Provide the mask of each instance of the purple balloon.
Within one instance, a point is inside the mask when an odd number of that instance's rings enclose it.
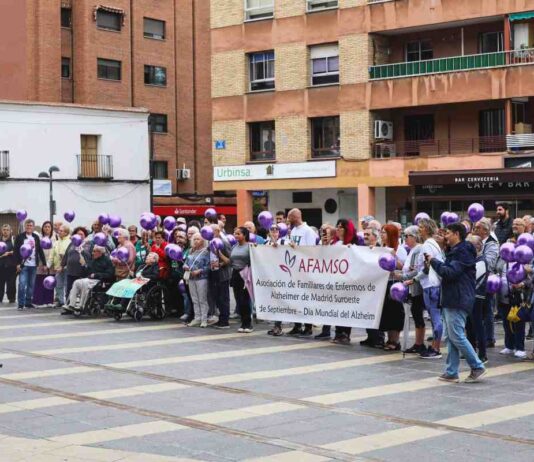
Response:
[[[414,219],[414,224],[418,226],[419,220],[424,219],[430,219],[430,217],[427,213],[423,212],[421,212],[417,214]]]
[[[484,217],[485,211],[485,210],[482,204],[478,203],[474,203],[469,206],[468,211],[468,215],[471,221],[474,223],[480,220]]]
[[[390,289],[390,295],[393,300],[400,302],[402,302],[407,298],[409,290],[408,287],[401,282],[397,282],[392,285]]]
[[[96,245],[101,246],[105,246],[107,243],[107,237],[104,232],[100,232],[95,234],[93,240]]]
[[[513,243],[505,243],[501,246],[500,251],[500,256],[505,262],[510,263],[515,261],[515,247]]]
[[[517,247],[516,247],[514,252],[515,260],[516,261],[521,264],[530,264],[532,261],[534,257],[534,253],[530,247],[526,245],[521,245]]]
[[[43,237],[40,242],[41,244],[41,248],[45,250],[51,249],[53,244],[52,243],[51,239],[48,237]]]
[[[185,232],[187,231],[187,225],[186,225],[182,223],[177,226],[178,231],[179,230]]]
[[[386,271],[391,272],[395,270],[396,266],[396,257],[389,253],[387,253],[380,256],[378,261],[380,268],[381,268]]]
[[[129,257],[129,252],[127,248],[123,246],[122,246],[117,249],[117,253],[116,256],[121,262],[125,263],[128,261]]]
[[[73,211],[68,211],[64,213],[64,218],[67,222],[71,223],[74,220],[75,216],[75,212]]]
[[[163,220],[163,225],[165,229],[169,231],[173,230],[176,225],[176,219],[170,215]]]
[[[526,273],[524,268],[521,264],[517,263],[515,263],[507,272],[507,278],[510,283],[514,284],[518,284],[523,281],[526,277]]]
[[[451,212],[446,211],[441,214],[440,219],[441,223],[445,226],[449,225],[448,224],[450,213]]]
[[[104,225],[109,224],[109,216],[107,213],[103,213],[98,216],[98,220],[101,225]]]
[[[7,244],[5,242],[1,241],[0,242],[0,255],[6,252],[7,250]]]
[[[212,228],[211,230],[211,226],[203,226],[200,232],[204,240],[211,241],[213,238],[214,234]]]
[[[178,287],[181,294],[185,294],[187,292],[186,290],[186,286],[183,280],[180,280],[178,284]]]
[[[183,252],[180,246],[179,246],[175,244],[170,244],[166,246],[165,251],[166,255],[172,260],[176,261],[180,261],[183,260]]]
[[[288,235],[288,226],[284,223],[278,223],[277,226],[279,230],[279,237],[282,238]]]
[[[140,220],[140,224],[142,228],[148,231],[154,229],[156,225],[154,219],[148,214],[142,214]]]
[[[116,239],[118,239],[120,234],[118,233],[120,233],[119,228],[118,228],[113,231],[112,236]]]
[[[113,258],[117,258],[117,255],[118,249],[113,249],[111,252],[111,257]]]
[[[213,208],[207,208],[203,216],[208,219],[213,219],[217,217],[217,213],[215,209]]]
[[[460,220],[459,216],[456,213],[452,212],[450,214],[449,212],[448,223],[446,224],[451,224],[459,222]]]
[[[224,248],[224,242],[219,238],[214,238],[210,243],[210,247],[211,249],[214,253],[220,250],[223,250]]]
[[[530,247],[530,248],[534,250],[534,237],[532,234],[528,233],[523,233],[518,237],[517,241],[517,245],[520,246],[525,245]]]
[[[31,255],[33,250],[31,246],[27,244],[23,244],[20,248],[19,252],[20,252],[21,257],[25,259],[27,258]]]
[[[80,235],[76,234],[75,234],[71,236],[71,240],[72,244],[76,247],[78,247],[82,244],[83,240],[83,239]]]
[[[256,234],[253,233],[249,233],[249,242],[251,243],[255,243],[257,242],[257,238]]]
[[[269,230],[273,223],[273,218],[272,214],[268,211],[262,211],[258,216],[258,220],[262,228]]]
[[[230,234],[226,236],[226,237],[231,247],[235,246],[237,244],[237,240],[236,239],[233,235]]]
[[[25,220],[27,216],[27,211],[23,209],[21,209],[16,212],[16,217],[19,222],[21,222]]]
[[[407,254],[408,255],[409,255],[412,249],[406,244],[403,245],[403,246]]]
[[[493,295],[500,291],[501,285],[501,278],[497,275],[490,275],[487,280],[487,284],[486,289],[488,293]]]
[[[47,276],[43,281],[43,285],[46,289],[51,290],[53,290],[56,286],[56,280],[54,276]]]
[[[359,246],[363,246],[365,245],[364,234],[365,233],[361,232],[362,231],[356,233],[356,237],[357,245]]]
[[[109,215],[109,224],[112,228],[116,228],[120,226],[122,221],[121,217],[120,217],[117,215]]]

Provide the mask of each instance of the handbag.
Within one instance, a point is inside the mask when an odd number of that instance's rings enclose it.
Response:
[[[531,321],[532,317],[532,305],[525,300],[524,293],[520,293],[520,301],[518,300],[519,303],[512,305],[509,312],[507,316],[507,321],[510,322],[510,326],[513,331],[513,324],[521,322],[527,322]]]

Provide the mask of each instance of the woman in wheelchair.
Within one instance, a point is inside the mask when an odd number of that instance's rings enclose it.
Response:
[[[115,272],[113,265],[104,247],[95,245],[92,250],[92,259],[86,262],[85,269],[86,277],[75,281],[70,292],[67,305],[63,314],[67,314],[83,310],[86,305],[90,292],[96,285],[103,281],[108,282],[113,281]]]

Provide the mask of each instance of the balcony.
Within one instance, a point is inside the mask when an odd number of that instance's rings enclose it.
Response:
[[[383,159],[399,157],[403,158],[410,157],[435,157],[468,154],[504,152],[507,150],[507,141],[505,136],[492,136],[490,137],[483,137],[456,139],[437,139],[407,141],[377,142],[373,143],[371,156],[375,159]]]
[[[113,159],[111,155],[80,154],[82,155],[77,155],[78,175],[78,179],[89,180],[109,180],[113,179]]]
[[[9,171],[9,151],[0,151],[0,178],[5,178],[9,177],[10,172]]]
[[[449,57],[419,61],[397,63],[372,66],[369,69],[369,74],[370,80],[379,80],[418,76],[445,73],[494,68],[498,67],[534,64],[534,48],[524,49],[504,52],[486,53]]]

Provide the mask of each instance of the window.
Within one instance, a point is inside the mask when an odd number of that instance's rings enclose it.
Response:
[[[165,39],[165,21],[157,20],[148,18],[144,18],[144,37],[149,38],[158,39],[162,40]]]
[[[153,178],[156,179],[167,179],[168,177],[168,165],[167,161],[153,161]]]
[[[275,125],[274,121],[269,121],[265,122],[249,123],[250,158],[250,160],[256,161],[259,160],[274,160],[276,156],[275,153]]]
[[[329,9],[338,7],[338,0],[306,0],[307,2],[307,10],[308,12]]]
[[[116,80],[121,81],[121,63],[120,61],[98,58],[97,57],[98,77],[100,79]]]
[[[117,12],[113,12],[102,9],[98,9],[96,12],[96,19],[97,27],[103,29],[117,31],[121,31],[122,19],[123,15]]]
[[[98,178],[98,135],[80,135],[81,145],[81,151],[79,171],[79,177],[86,178]]]
[[[427,40],[422,40],[420,41],[411,42],[406,45],[406,61],[411,62],[417,61],[421,61],[433,59],[433,51],[431,42]]]
[[[249,67],[250,89],[251,91],[266,90],[271,90],[275,88],[274,61],[274,51],[269,51],[267,52],[263,52],[250,54],[249,57],[250,69]]]
[[[527,122],[527,118],[526,115],[527,113],[528,98],[525,98],[527,101],[522,101],[512,100],[512,123],[514,128],[518,124],[523,124]]]
[[[158,133],[167,133],[168,129],[167,120],[167,114],[150,114],[149,119],[149,127],[151,132]]]
[[[481,33],[479,40],[479,53],[489,53],[500,52],[504,50],[504,37],[503,32],[489,32],[487,33]]]
[[[71,59],[67,57],[62,57],[61,66],[61,77],[67,79],[71,78]]]
[[[311,68],[311,85],[322,85],[339,83],[339,59],[338,44],[328,45],[314,46],[310,48]]]
[[[61,27],[67,28],[71,28],[72,24],[72,10],[69,8],[61,8]]]
[[[144,83],[148,85],[166,86],[167,81],[166,80],[166,68],[164,67],[153,66],[149,65],[144,65]]]
[[[315,118],[311,119],[312,143],[312,158],[329,157],[340,157],[340,131],[339,116],[334,117],[329,117]]]
[[[268,18],[272,18],[274,14],[274,0],[245,0],[245,20],[249,21]]]

